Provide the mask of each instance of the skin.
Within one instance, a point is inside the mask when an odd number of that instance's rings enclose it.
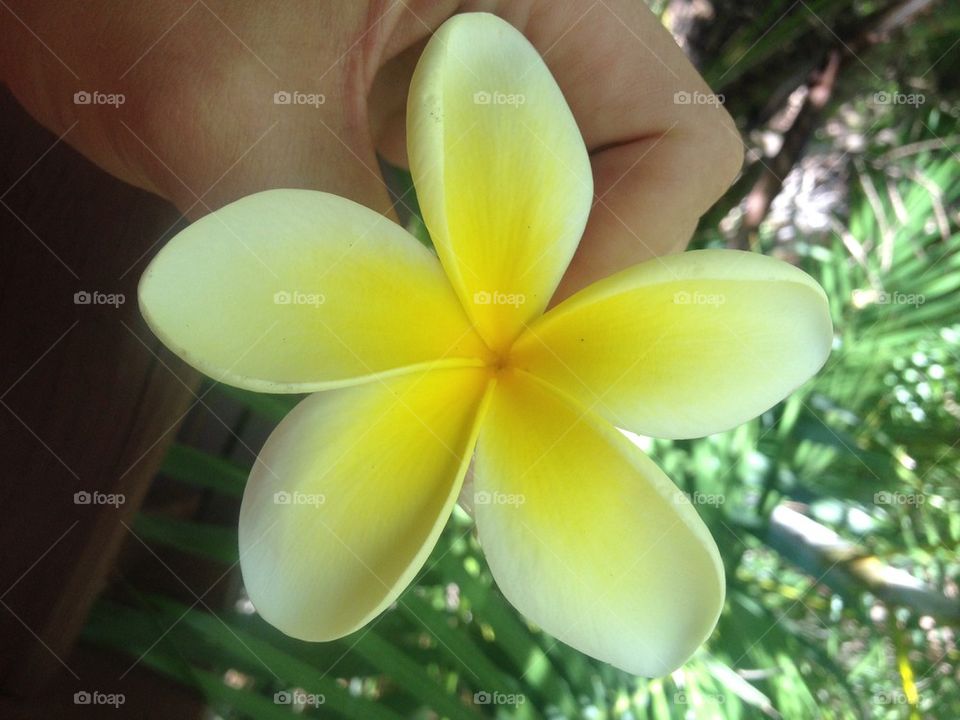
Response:
[[[494,12],[521,30],[541,53],[568,101],[591,154],[596,200],[583,241],[555,299],[559,299],[608,274],[654,256],[682,251],[702,214],[725,191],[740,169],[743,147],[731,117],[719,105],[674,103],[677,91],[709,94],[708,87],[642,0],[457,0],[199,0],[162,0],[148,4],[100,0],[64,4],[51,0],[6,0],[0,11],[0,74],[19,101],[37,120],[111,174],[168,199],[192,220],[247,194],[274,187],[304,187],[340,194],[391,216],[393,212],[378,166],[376,154],[405,165],[404,111],[410,76],[429,34],[455,12]],[[273,93],[285,90],[324,94],[320,107],[274,105]],[[83,90],[125,94],[123,105],[76,105],[73,93]]]

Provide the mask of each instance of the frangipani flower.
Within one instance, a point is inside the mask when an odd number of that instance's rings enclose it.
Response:
[[[340,197],[306,190],[274,190],[248,196],[205,217],[176,236],[151,263],[139,287],[142,311],[158,337],[183,359],[217,380],[258,392],[313,392],[273,432],[254,466],[243,499],[239,531],[242,573],[251,599],[265,619],[290,636],[315,641],[337,639],[365,625],[395,601],[426,561],[459,495],[470,460],[475,457],[476,525],[492,573],[505,596],[528,618],[563,642],[630,672],[658,676],[680,665],[711,633],[724,601],[724,575],[717,548],[697,513],[661,470],[616,428],[664,438],[691,438],[731,428],[768,409],[818,370],[828,354],[832,333],[825,294],[799,269],[763,256],[735,251],[701,251],[654,259],[596,283],[544,312],[584,230],[592,200],[591,162],[571,112],[544,62],[520,32],[490,14],[457,14],[437,31],[422,55],[410,88],[407,129],[411,171],[437,256],[380,214]]]

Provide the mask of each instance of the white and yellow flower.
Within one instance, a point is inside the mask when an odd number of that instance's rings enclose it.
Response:
[[[530,620],[575,648],[633,673],[658,676],[680,665],[711,633],[723,604],[725,577],[717,548],[697,513],[663,473],[616,428],[664,438],[689,438],[726,430],[770,408],[819,369],[829,352],[832,330],[824,291],[802,271],[767,257],[735,251],[702,251],[655,259],[602,280],[545,312],[584,230],[592,200],[591,164],[573,116],[542,58],[518,31],[490,14],[463,14],[450,19],[431,39],[414,74],[408,109],[408,148],[413,178],[437,256],[397,225],[368,209],[329,193],[277,189],[243,198],[194,223],[163,248],[140,281],[140,306],[153,331],[180,357],[218,381],[261,392],[313,392],[273,432],[254,466],[243,500],[239,531],[242,573],[251,598],[263,617],[285,633],[306,640],[333,640],[360,628],[393,603],[423,565],[456,502],[471,458],[475,457],[476,525],[491,571],[503,593]]]

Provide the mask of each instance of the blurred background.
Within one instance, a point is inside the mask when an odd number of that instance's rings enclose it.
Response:
[[[32,655],[6,676],[2,717],[44,717],[44,703],[63,717],[323,718],[939,718],[960,718],[960,586],[960,29],[960,4],[952,1],[778,0],[753,5],[725,0],[667,0],[650,3],[737,121],[748,154],[742,176],[700,224],[692,246],[745,248],[794,262],[816,278],[829,294],[836,332],[833,354],[822,372],[782,404],[732,432],[691,441],[636,440],[691,498],[721,547],[728,579],[727,604],[713,637],[688,664],[668,677],[646,680],[626,675],[555,642],[517,614],[494,586],[467,516],[458,509],[419,579],[377,623],[335,643],[309,644],[291,640],[261,621],[244,595],[237,564],[236,525],[240,496],[257,448],[299,398],[257,395],[211,384],[182,399],[183,421],[139,509],[123,522],[117,563],[85,566],[81,601],[67,593],[57,618],[73,617],[72,625],[12,623]],[[46,576],[30,567],[7,602],[29,606],[30,583]],[[132,204],[166,228],[168,212],[130,189]],[[406,173],[386,170],[398,194],[410,189]],[[141,404],[153,391],[147,382],[130,401]],[[429,243],[418,217],[410,217],[410,228]],[[117,417],[120,429],[137,426],[133,415]],[[150,363],[170,364],[159,349]],[[85,668],[82,684],[71,668]]]

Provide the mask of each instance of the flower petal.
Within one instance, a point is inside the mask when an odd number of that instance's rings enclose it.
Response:
[[[478,364],[473,359],[487,352],[465,316],[435,257],[399,226],[367,208],[334,195],[306,190],[272,190],[248,196],[220,209],[187,227],[165,246],[147,268],[140,282],[140,305],[147,322],[162,341],[187,362],[217,380],[253,390],[273,392],[306,392],[351,383],[362,377],[445,358],[442,364]]]
[[[270,437],[257,460],[244,493],[239,526],[240,564],[249,596],[264,618],[283,632],[297,638],[314,641],[335,639],[356,630],[393,603],[423,564],[437,540],[458,495],[475,440],[480,404],[489,377],[483,370],[457,369],[415,373],[313,395],[295,408]]]
[[[652,259],[592,285],[550,311],[518,340],[512,351],[511,364],[530,372],[591,407],[616,425],[644,435],[666,438],[696,437],[729,429],[769,409],[817,372],[828,356],[832,341],[832,327],[826,295],[812,278],[787,263],[754,253],[724,250],[705,250]]]
[[[445,268],[469,315],[492,348],[499,349],[511,341],[522,326],[544,310],[571,258],[583,232],[592,199],[591,166],[581,134],[561,92],[538,52],[515,28],[493,15],[467,12],[449,19],[429,41],[417,66],[410,89],[407,117],[409,162],[424,218]]]
[[[476,463],[474,509],[481,543],[494,577],[505,596],[534,623],[572,647],[629,672],[647,676],[663,675],[683,663],[712,632],[724,600],[723,566],[711,535],[689,502],[656,465],[605,420],[573,406],[522,373],[502,373],[479,438]]]

